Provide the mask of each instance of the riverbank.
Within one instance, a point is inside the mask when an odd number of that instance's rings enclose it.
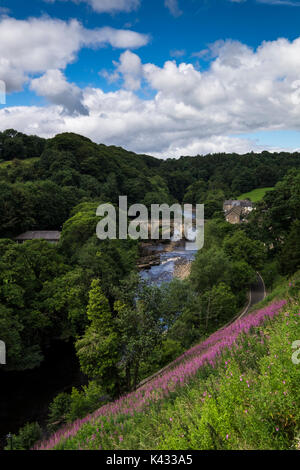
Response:
[[[174,275],[174,277],[178,279],[183,280],[187,279],[190,275],[192,266],[192,262],[190,261],[185,261],[183,260],[175,264]]]

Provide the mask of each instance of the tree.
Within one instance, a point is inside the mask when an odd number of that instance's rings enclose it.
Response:
[[[88,291],[90,283],[90,276],[88,272],[79,267],[75,268],[62,275],[46,281],[40,293],[40,299],[43,310],[47,311],[52,322],[60,325],[59,337],[64,340],[68,340],[75,337],[79,334],[82,334],[88,322],[86,314],[86,307],[88,300]]]
[[[114,325],[112,315],[108,301],[102,291],[100,281],[96,279],[92,281],[87,310],[87,316],[90,323],[83,337],[78,340],[75,345],[81,368],[82,371],[91,378],[97,378],[106,390],[115,391],[118,386],[118,374],[117,365],[120,359],[119,340],[117,332]]]
[[[291,226],[291,230],[282,249],[280,256],[280,260],[281,270],[284,274],[292,274],[297,271],[300,267],[300,220],[295,220]]]
[[[236,312],[236,299],[229,286],[224,283],[219,283],[221,284],[216,285],[211,289],[205,292],[201,299],[202,307],[205,319],[205,326],[207,330],[219,325],[232,318]]]
[[[120,283],[120,287],[115,290],[117,300],[114,306],[116,313],[115,321],[120,335],[120,342],[122,350],[122,359],[120,363],[120,374],[124,378],[126,390],[130,390],[135,388],[141,376],[141,371],[144,373],[150,372],[151,366],[157,357],[155,351],[159,349],[166,338],[167,332],[181,313],[182,303],[187,299],[182,290],[177,288],[178,296],[176,300],[174,294],[176,290],[175,285],[161,287],[150,285],[140,280],[139,276],[133,274]],[[174,281],[177,287],[181,284],[180,281]]]
[[[237,294],[250,286],[256,279],[256,274],[254,269],[244,260],[239,260],[241,261],[236,261],[232,262],[230,267],[229,274],[229,282],[232,290]]]
[[[290,232],[291,226],[296,219],[300,220],[300,172],[294,169],[289,172],[276,186],[274,190],[267,192],[262,201],[257,206],[256,210],[251,214],[249,228],[249,232],[253,238],[258,238],[266,244],[271,252],[276,254],[280,252],[284,243]]]
[[[86,202],[80,204],[74,208],[72,212],[74,215],[64,223],[60,243],[62,251],[70,257],[74,259],[78,256],[78,251],[96,232],[96,227],[99,219],[96,215],[96,211],[99,204],[97,203]]]
[[[266,248],[262,242],[250,239],[243,230],[239,230],[232,234],[233,235],[228,235],[225,239],[223,245],[224,250],[227,256],[233,260],[239,261],[243,260],[253,268],[257,270],[261,269],[263,265],[266,258]]]
[[[7,370],[21,370],[32,369],[40,365],[43,359],[42,347],[54,336],[58,336],[65,319],[49,315],[49,311],[45,307],[41,298],[41,292],[48,281],[52,280],[55,276],[59,276],[66,272],[68,268],[63,262],[63,258],[58,253],[56,247],[44,241],[38,240],[29,241],[21,245],[9,240],[0,240],[0,313],[1,339],[7,343],[8,357]]]
[[[213,247],[207,250],[202,250],[197,253],[196,258],[192,266],[191,275],[190,277],[192,285],[199,294],[211,288],[216,284],[227,280],[230,267],[230,260],[228,255],[220,248]]]
[[[194,183],[188,187],[184,196],[184,203],[187,203],[195,205],[196,204],[203,204],[206,198],[207,189],[208,189],[207,183],[203,180],[198,180],[198,181]]]
[[[71,402],[71,396],[66,393],[59,393],[54,399],[49,406],[48,423],[48,428],[50,432],[54,432],[67,422],[67,416],[70,410]]]
[[[221,247],[225,237],[231,234],[236,230],[236,226],[226,222],[225,220],[217,219],[213,219],[205,222],[205,230],[204,249],[206,250],[214,246]]]

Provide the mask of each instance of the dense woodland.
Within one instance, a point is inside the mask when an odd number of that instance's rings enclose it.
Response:
[[[65,422],[69,422],[99,407],[100,400],[109,400],[135,388],[139,381],[165,365],[191,346],[230,320],[245,305],[247,290],[260,270],[268,287],[300,269],[300,153],[222,154],[161,160],[145,155],[137,155],[120,148],[95,144],[87,138],[73,134],[62,134],[47,140],[10,130],[0,133],[0,336],[7,344],[8,359],[7,370],[25,370],[39,367],[45,356],[46,349],[53,340],[70,341],[74,343],[80,367],[89,380],[89,385],[80,390],[74,388],[72,394],[59,394],[50,406],[48,431],[52,431]],[[204,203],[206,222],[205,248],[197,254],[189,280],[176,280],[161,287],[151,286],[141,282],[137,272],[136,263],[139,253],[139,242],[130,240],[97,240],[95,232],[97,222],[96,209],[103,202],[118,204],[119,195],[127,195],[130,203]],[[233,198],[253,189],[275,186],[275,190],[267,193],[245,224],[235,227],[225,222],[222,208],[224,199]],[[39,240],[18,244],[12,238],[27,230],[47,230],[63,230],[58,247]],[[23,441],[14,440],[22,448],[38,438],[40,431],[37,424],[23,430]]]

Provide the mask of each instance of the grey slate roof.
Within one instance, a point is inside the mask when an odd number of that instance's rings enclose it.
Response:
[[[15,236],[15,240],[22,241],[38,239],[43,239],[49,241],[59,241],[61,234],[61,232],[57,231],[28,231],[16,237]]]
[[[249,200],[228,200],[224,202],[224,206],[230,205],[240,207],[253,207],[253,203]]]

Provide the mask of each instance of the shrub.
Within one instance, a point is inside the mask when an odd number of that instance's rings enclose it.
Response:
[[[11,438],[7,440],[7,445],[4,450],[28,450],[32,448],[34,444],[42,438],[42,431],[38,423],[34,422],[35,423],[28,423],[23,427],[19,431],[17,435],[13,434]]]

